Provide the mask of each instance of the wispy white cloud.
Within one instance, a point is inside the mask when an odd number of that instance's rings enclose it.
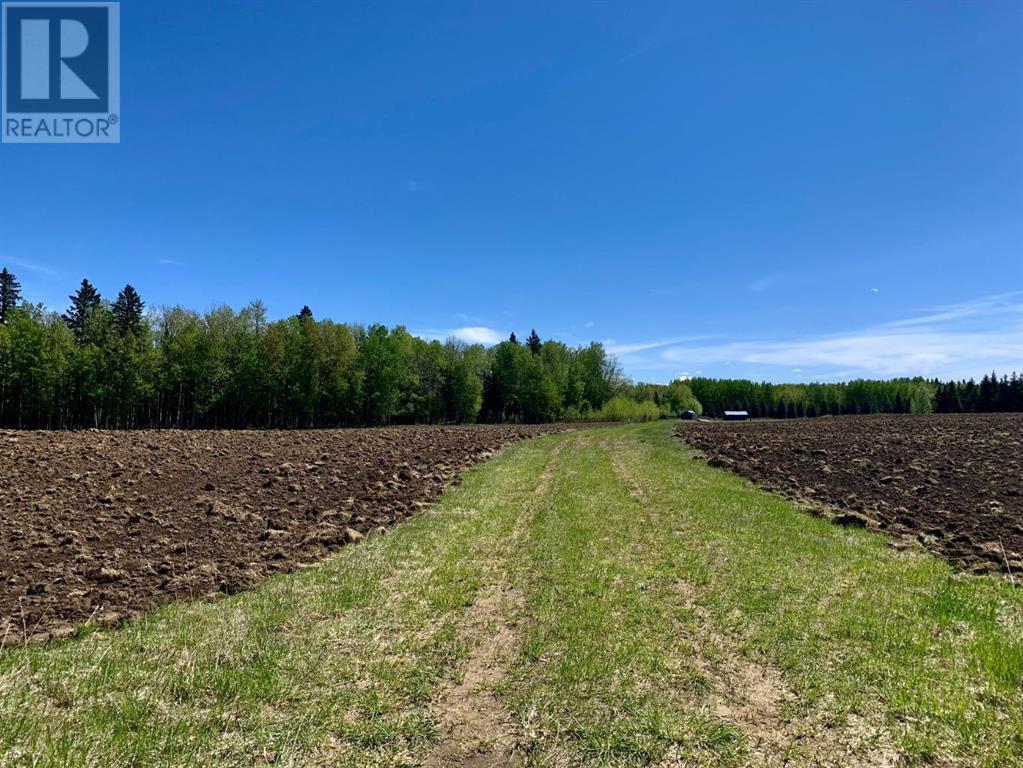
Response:
[[[919,316],[889,323],[886,327],[899,327],[935,325],[952,321],[961,321],[973,318],[985,323],[996,317],[1011,318],[1016,315],[1017,321],[1022,311],[1020,302],[1023,297],[1023,291],[1016,291],[982,298],[975,301],[925,309]]]
[[[675,343],[662,340],[616,345],[610,351],[618,350],[626,370],[660,371],[663,378],[680,369],[698,366],[714,375],[737,375],[777,379],[797,372],[802,377],[826,379],[905,376],[970,377],[994,369],[1000,371],[1023,370],[1023,291],[922,311],[919,316],[840,333],[811,335],[788,339],[766,338],[722,339],[720,343]]]
[[[674,10],[673,6],[669,5],[664,13],[650,31],[638,42],[637,46],[620,58],[619,63],[623,63],[644,55],[662,46],[670,39],[672,34]]]
[[[4,255],[0,255],[0,264],[7,265],[19,268],[42,275],[51,276],[57,276],[60,272],[49,265],[34,261]]]
[[[592,321],[587,321],[584,325],[585,328],[590,328],[594,327],[594,321],[590,320]]]
[[[982,371],[992,367],[1023,368],[1023,344],[1019,333],[1009,332],[976,333],[888,332],[877,330],[818,338],[776,342],[772,341],[734,342],[715,347],[679,347],[664,351],[663,360],[674,363],[689,362],[714,363],[731,362],[762,366],[805,366],[811,368],[832,368],[837,366],[864,376],[934,375],[963,371]]]
[[[405,188],[407,192],[411,193],[428,192],[436,189],[435,185],[416,180],[409,180],[405,182]]]
[[[628,344],[619,344],[613,339],[608,339],[603,342],[605,348],[608,352],[617,356],[624,356],[631,355],[636,353],[683,343],[686,342],[702,340],[708,337],[703,336],[691,336],[689,337],[682,337],[662,339]]]
[[[184,262],[177,260],[169,258],[161,258],[157,260],[157,264],[164,266],[184,266]]]
[[[765,291],[778,283],[780,279],[778,275],[768,275],[754,280],[747,285],[748,289],[753,292],[758,293]]]
[[[494,345],[506,339],[509,334],[484,326],[468,326],[459,328],[426,330],[414,332],[416,336],[431,340],[445,340],[454,338],[470,344]]]

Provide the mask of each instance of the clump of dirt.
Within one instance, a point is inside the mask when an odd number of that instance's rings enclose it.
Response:
[[[233,593],[251,587],[272,572],[289,570],[405,518],[433,502],[463,471],[511,442],[564,429],[560,427],[520,425],[299,431],[194,431],[72,432],[0,431],[0,641],[8,643],[64,636],[89,619],[111,623],[173,600]]]
[[[1023,413],[914,416],[857,416],[737,423],[684,423],[675,430],[682,439],[707,455],[710,463],[749,477],[767,489],[798,500],[846,525],[869,527],[916,539],[929,549],[970,571],[1023,575]]]

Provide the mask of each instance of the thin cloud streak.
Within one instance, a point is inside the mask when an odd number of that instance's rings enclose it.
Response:
[[[58,276],[59,272],[55,269],[45,264],[8,256],[0,255],[0,264],[6,264],[43,275],[52,276]]]
[[[799,371],[801,378],[832,380],[839,378],[922,376],[946,378],[975,377],[994,369],[1000,372],[1023,371],[1023,292],[1015,292],[927,310],[919,317],[885,323],[860,330],[787,339],[755,339],[723,340],[718,344],[666,343],[662,340],[610,347],[610,351],[620,350],[620,360],[627,370],[658,371],[701,368],[713,375],[765,376],[774,379]]]
[[[983,370],[992,367],[1023,368],[1023,343],[1019,334],[1010,332],[994,333],[866,332],[787,342],[754,341],[750,342],[735,342],[716,347],[673,348],[664,352],[661,359],[674,363],[710,363],[735,362],[756,365],[815,367],[842,367],[862,375],[892,376],[937,375],[947,371],[969,369]]]
[[[755,293],[761,293],[774,286],[779,282],[780,278],[774,275],[769,275],[752,281],[747,286],[749,290]]]
[[[930,325],[972,317],[991,317],[997,315],[1022,315],[1023,307],[1019,300],[1023,295],[1023,291],[1017,291],[988,297],[972,302],[957,304],[924,310],[928,313],[919,317],[896,321],[884,325],[893,328],[911,326]]]
[[[618,356],[626,356],[634,354],[638,352],[650,350],[692,341],[699,341],[709,338],[705,336],[690,336],[688,337],[680,337],[628,344],[620,344],[613,340],[606,340],[603,345],[608,353]]]

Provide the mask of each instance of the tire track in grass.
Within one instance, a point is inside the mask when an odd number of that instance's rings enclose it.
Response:
[[[636,522],[644,515],[615,476],[598,434],[590,432],[569,441],[553,484],[550,506],[535,518],[529,539],[515,556],[517,584],[521,582],[533,620],[524,629],[523,651],[510,670],[506,699],[522,721],[523,751],[530,766],[558,768],[589,766],[737,767],[731,756],[742,742],[739,731],[697,711],[688,692],[691,683],[702,679],[688,660],[687,645],[673,628],[672,611],[664,611],[664,585],[657,579],[664,572],[648,526]]]
[[[865,733],[876,737],[879,729],[873,724],[838,730],[825,727],[813,718],[786,717],[787,706],[799,700],[778,668],[746,658],[733,640],[716,631],[711,616],[695,601],[699,590],[689,582],[679,581],[678,592],[687,610],[696,618],[696,631],[686,630],[695,652],[692,661],[710,684],[704,700],[714,716],[741,729],[749,740],[749,763],[760,766],[805,765],[850,768],[893,768],[898,759],[887,738],[880,739],[884,746],[862,755],[854,755],[850,750],[862,747]],[[660,512],[621,456],[623,441],[613,442],[603,441],[600,446],[607,452],[616,475],[636,501],[643,506],[652,524],[656,525]],[[680,522],[673,519],[672,524],[678,528]]]
[[[505,676],[510,661],[517,656],[521,643],[521,623],[525,617],[524,595],[510,584],[506,568],[502,568],[504,574],[498,583],[482,589],[467,613],[463,630],[463,641],[474,649],[463,663],[462,678],[443,687],[430,708],[438,724],[442,739],[424,762],[425,768],[510,768],[523,762],[515,753],[518,737],[511,715],[493,691]],[[524,505],[504,546],[493,553],[494,559],[505,561],[522,542],[539,507],[547,496],[563,444],[553,446],[548,462],[528,502]]]

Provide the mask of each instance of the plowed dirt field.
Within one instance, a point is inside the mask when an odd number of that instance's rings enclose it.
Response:
[[[886,530],[904,538],[914,537],[931,550],[973,571],[1023,572],[1023,414],[967,414],[961,415],[825,417],[813,419],[735,423],[698,422],[680,425],[675,433],[708,456],[711,463],[745,475],[768,489],[807,503],[821,512],[838,510],[836,521]]]
[[[549,426],[474,426],[305,431],[242,431],[28,432],[0,431],[0,638],[6,643],[63,636],[91,617],[104,623],[136,615],[164,602],[246,589],[271,572],[291,569],[407,516],[431,502],[468,467],[485,459],[507,443],[563,429]]]

